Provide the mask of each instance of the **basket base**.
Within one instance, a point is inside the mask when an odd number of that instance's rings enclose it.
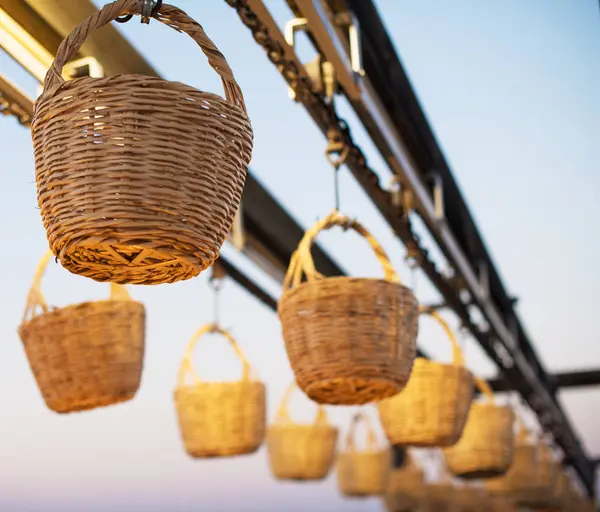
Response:
[[[396,383],[388,379],[369,377],[339,377],[341,378],[324,379],[305,385],[298,379],[298,384],[307,396],[317,403],[331,405],[362,405],[394,396],[401,390],[401,387]]]
[[[191,451],[186,449],[186,451],[190,457],[195,459],[200,458],[208,458],[231,457],[252,454],[256,452],[259,449],[260,445],[253,445],[251,446],[238,446],[218,449],[204,450],[197,450]]]
[[[45,402],[48,408],[54,412],[60,414],[67,414],[77,412],[82,412],[92,410],[98,408],[102,408],[126,402],[131,400],[135,397],[136,393],[129,392],[118,396],[92,398],[88,400],[73,402],[50,401],[45,399]]]
[[[487,479],[501,476],[506,475],[507,469],[502,470],[494,469],[485,469],[483,470],[476,470],[468,471],[460,473],[453,472],[455,476],[464,479],[468,480],[483,479]]]
[[[157,284],[172,283],[193,278],[210,265],[212,261],[195,261],[191,255],[178,255],[169,250],[156,248],[151,250],[144,246],[107,243],[98,243],[92,244],[85,238],[70,244],[68,250],[56,255],[60,260],[61,265],[71,273],[89,278],[99,282],[111,282],[123,285],[128,284],[152,285]],[[166,240],[164,245],[168,245]]]

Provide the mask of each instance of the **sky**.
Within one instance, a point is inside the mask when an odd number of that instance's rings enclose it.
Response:
[[[492,0],[418,1],[377,0],[376,4],[438,139],[510,293],[520,297],[518,310],[544,364],[553,371],[600,367],[600,350],[597,343],[597,291],[600,287],[598,230],[600,226],[600,154],[597,150],[597,135],[600,131],[600,58],[600,18],[597,0]],[[197,327],[212,320],[212,298],[206,274],[186,282],[155,287],[130,287],[133,297],[144,302],[147,309],[147,350],[142,385],[136,398],[127,404],[63,417],[46,410],[33,379],[17,331],[35,266],[48,246],[36,205],[32,149],[29,132],[10,118],[0,118],[0,146],[3,193],[0,209],[2,252],[0,270],[0,408],[3,412],[0,424],[0,510],[11,512],[102,512],[109,510],[157,512],[226,511],[383,511],[379,499],[347,500],[339,496],[334,472],[323,483],[306,485],[277,483],[270,477],[264,448],[252,456],[196,462],[184,454],[178,433],[172,396],[177,370],[187,342]],[[323,154],[325,141],[301,106],[289,101],[284,81],[231,8],[223,1],[173,0],[202,24],[227,58],[243,90],[256,137],[251,171],[305,228],[333,208],[332,171]],[[276,315],[231,281],[222,290],[221,307],[223,324],[232,331],[267,388],[269,420],[292,377]],[[221,93],[219,80],[191,40],[153,21],[148,27],[134,21],[118,28],[165,78],[184,82],[203,90]],[[341,170],[341,210],[364,223],[388,251],[404,282],[415,284],[417,297],[425,303],[438,299],[436,293],[419,272],[413,277],[403,261],[405,251],[347,170]],[[42,284],[47,301],[58,306],[107,297],[108,286],[74,276],[52,263]],[[600,408],[600,391],[593,389],[561,392],[561,400],[592,456],[600,456],[600,419],[591,412]],[[358,237],[332,232],[318,239],[350,275],[381,276],[376,260]],[[197,370],[207,379],[236,379],[241,367],[220,338],[208,338],[197,347]],[[386,183],[390,172],[344,100],[337,104],[372,166]],[[441,361],[450,359],[449,344],[436,326],[423,319],[418,343]],[[223,253],[277,297],[280,287],[228,244]],[[469,367],[482,376],[493,376],[494,368],[478,346],[464,335],[461,340]],[[0,70],[34,97],[39,86],[0,52]],[[299,394],[292,402],[294,417],[309,421],[315,407]],[[292,16],[282,0],[266,0],[266,4],[281,25]],[[345,433],[353,408],[331,408],[331,419]],[[301,39],[299,53],[305,61],[312,57],[308,44]],[[435,463],[427,462],[428,477],[436,478]]]

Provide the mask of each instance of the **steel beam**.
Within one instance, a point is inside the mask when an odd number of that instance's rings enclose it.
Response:
[[[600,386],[600,369],[588,370],[550,374],[549,376],[552,386],[554,392],[566,388],[574,388],[585,387]],[[493,390],[501,392],[514,391],[515,389],[514,385],[502,377],[490,380],[489,383]]]
[[[398,176],[403,186],[411,190],[415,200],[417,210],[451,266],[457,279],[451,281],[443,277],[432,264],[422,268],[445,298],[445,302],[452,308],[508,379],[514,382],[523,397],[537,414],[543,427],[551,433],[573,463],[588,492],[593,495],[594,477],[593,468],[564,412],[552,393],[546,376],[531,346],[522,341],[523,330],[514,313],[506,314],[505,308],[491,294],[493,289],[490,282],[482,283],[480,269],[485,268],[487,277],[498,276],[491,261],[486,261],[482,253],[477,260],[464,250],[447,218],[440,218],[435,203],[433,190],[426,177],[436,168],[422,168],[400,134],[398,127],[386,106],[391,97],[399,97],[401,92],[395,89],[394,77],[403,72],[392,45],[391,49],[379,49],[376,56],[388,64],[385,68],[388,87],[382,97],[370,79],[369,61],[365,59],[366,76],[356,85],[361,89],[359,99],[348,98],[393,173]],[[268,54],[290,85],[311,83],[306,71],[289,45],[262,0],[244,0],[235,3],[244,23],[251,28],[258,42],[269,41]],[[321,52],[329,53],[346,44],[343,33],[332,21],[333,15],[322,0],[295,0],[294,4],[310,26],[321,26],[312,36]],[[365,172],[364,162],[354,157],[346,162],[365,191],[404,243],[413,241],[399,215],[399,210],[391,207],[388,194],[381,188],[375,175]],[[295,94],[324,134],[334,127],[331,120],[339,122],[328,101],[314,94]],[[468,291],[472,302],[480,309],[486,321],[486,328],[477,327],[472,323],[469,312],[459,295],[463,288]],[[363,32],[363,46],[369,42],[363,31],[370,25],[359,12],[361,6],[370,5],[379,21],[381,32],[387,34],[370,0],[349,0]],[[472,241],[479,237],[472,219],[467,217]],[[446,208],[451,197],[444,191]],[[437,145],[428,150],[442,153]],[[458,288],[456,282],[465,283]]]

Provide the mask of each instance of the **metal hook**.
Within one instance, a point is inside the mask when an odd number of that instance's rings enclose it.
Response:
[[[156,15],[159,11],[162,6],[162,0],[138,0],[138,7],[140,11],[141,17],[141,23],[148,24],[150,23],[150,19]]]

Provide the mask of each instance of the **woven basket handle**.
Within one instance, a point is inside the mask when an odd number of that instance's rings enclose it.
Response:
[[[465,366],[465,363],[461,348],[451,328],[445,319],[435,311],[421,306],[419,309],[420,314],[429,316],[437,322],[442,328],[446,334],[452,345],[453,351],[453,364],[457,366]]]
[[[196,386],[202,382],[194,369],[192,362],[192,356],[196,346],[201,337],[209,333],[214,333],[219,334],[226,338],[230,344],[239,360],[242,362],[242,380],[247,381],[251,379],[252,370],[248,361],[237,342],[229,332],[215,324],[207,324],[198,329],[188,344],[185,355],[180,366],[178,374],[178,384],[181,388],[186,385],[186,378],[190,374]]]
[[[474,377],[475,384],[481,393],[492,403],[494,402],[494,394],[490,386],[486,380],[482,378],[478,377]]]
[[[228,102],[239,107],[246,113],[246,108],[241,90],[236,81],[232,71],[225,58],[205,32],[202,26],[190,17],[183,11],[171,5],[163,4],[154,18],[178,31],[187,33],[199,46],[208,59],[209,64],[221,77],[226,98]],[[77,54],[89,34],[125,14],[139,14],[137,0],[118,0],[104,6],[101,10],[86,19],[72,30],[70,34],[64,39],[59,47],[54,61],[45,77],[43,95],[52,93],[54,89],[65,82],[62,76],[63,67],[73,56]]]
[[[320,221],[310,229],[306,231],[291,259],[289,267],[283,285],[284,289],[296,287],[301,283],[303,273],[308,281],[324,278],[316,269],[311,252],[311,247],[317,235],[322,231],[327,230],[335,226],[340,226],[346,229],[352,229],[366,239],[383,268],[385,279],[390,282],[400,283],[399,277],[392,265],[386,252],[368,230],[355,220],[341,214],[336,210]]]
[[[289,413],[289,402],[294,391],[298,389],[295,380],[288,387],[280,404],[276,413],[275,423],[294,423]],[[324,425],[329,424],[327,413],[322,405],[318,404],[317,413],[314,422],[315,425]]]
[[[376,435],[371,422],[368,416],[359,412],[353,416],[346,438],[346,451],[356,451],[355,438],[356,429],[361,420],[365,425],[367,436],[367,450],[375,450],[378,445]]]
[[[41,282],[49,263],[53,255],[52,251],[48,250],[41,259],[36,269],[32,285],[28,294],[23,318],[23,322],[35,316],[36,309],[39,308],[42,313],[47,313],[49,309],[41,290]],[[110,283],[110,300],[130,300],[130,297],[125,287],[114,283]]]

